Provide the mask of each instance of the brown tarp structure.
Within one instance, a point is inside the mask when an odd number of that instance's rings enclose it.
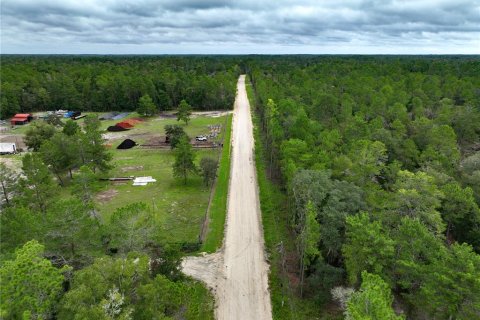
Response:
[[[126,122],[120,122],[115,125],[123,128],[126,129],[128,129],[133,128],[134,126]]]

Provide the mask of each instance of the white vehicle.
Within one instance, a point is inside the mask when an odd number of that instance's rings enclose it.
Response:
[[[203,135],[199,135],[201,136],[197,136],[196,139],[198,141],[207,141],[207,137]]]
[[[0,143],[0,154],[16,154],[17,152],[16,144],[14,143]]]

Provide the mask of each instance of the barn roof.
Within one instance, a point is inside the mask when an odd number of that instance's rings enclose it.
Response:
[[[125,129],[129,129],[134,127],[133,126],[127,123],[121,122],[120,122],[115,125],[117,126]]]
[[[27,118],[33,116],[30,114],[17,114],[13,117],[16,118]]]

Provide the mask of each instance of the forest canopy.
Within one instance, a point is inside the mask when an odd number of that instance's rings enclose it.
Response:
[[[166,56],[162,57],[154,56],[26,56],[4,55],[2,58],[0,99],[2,107],[0,118],[4,119],[17,113],[60,109],[86,111],[133,111],[138,109],[141,97],[145,95],[151,97],[158,110],[169,110],[177,107],[183,98],[196,109],[203,110],[231,109],[235,96],[235,86],[240,69],[233,58],[197,56],[193,57]]]
[[[304,299],[315,299],[320,306],[331,300],[330,290],[348,285],[356,290],[345,311],[347,319],[378,318],[379,310],[365,309],[365,303],[374,303],[377,308],[383,303],[382,318],[392,318],[390,289],[394,295],[397,306],[408,318],[471,319],[480,315],[480,100],[480,60],[476,57],[367,56],[335,57],[296,56],[292,57],[251,58],[247,64],[268,161],[270,178],[280,182],[288,200],[288,223],[294,239],[299,290]],[[366,289],[374,278],[383,292]]]

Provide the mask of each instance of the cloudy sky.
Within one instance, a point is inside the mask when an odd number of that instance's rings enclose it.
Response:
[[[1,53],[82,53],[105,54],[181,54],[200,53],[211,54],[280,53],[354,54],[358,53],[381,54],[442,54],[447,53],[480,54],[480,0],[296,0],[241,0],[229,1],[207,0],[124,0],[1,0]]]

